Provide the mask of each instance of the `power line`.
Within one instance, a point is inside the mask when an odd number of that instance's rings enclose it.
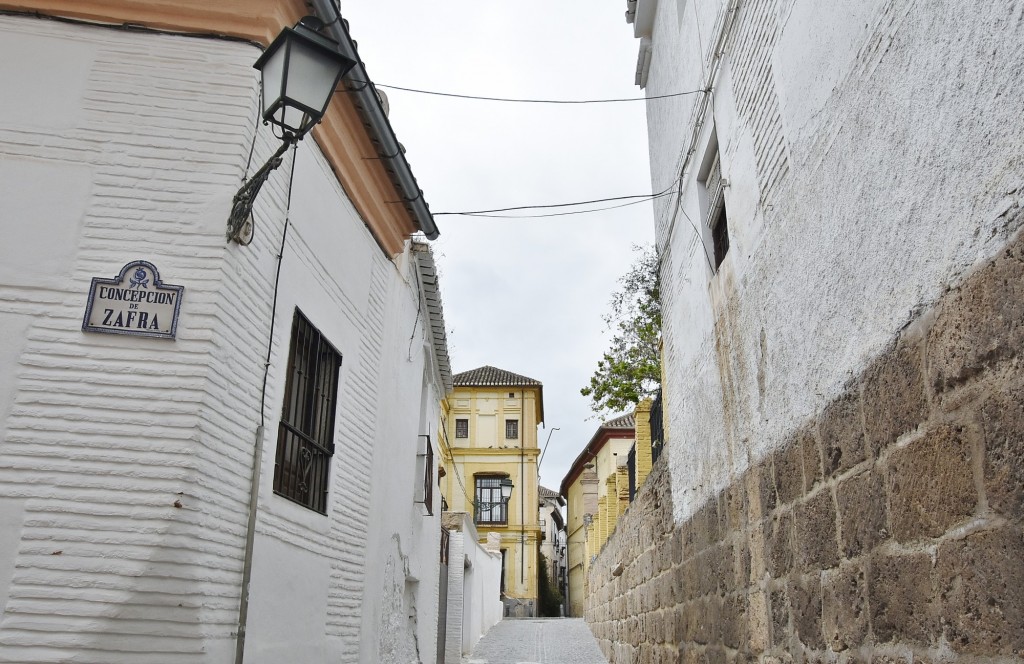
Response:
[[[448,216],[455,215],[468,216],[522,210],[563,208],[598,203],[637,199],[651,200],[671,192],[676,183],[674,180],[667,188],[660,192],[652,194],[630,195],[565,203],[529,205],[483,210],[478,210],[451,212],[433,212],[432,216]]]
[[[477,213],[445,213],[449,215],[456,215],[485,218],[504,219],[520,219],[543,218],[584,214],[615,209],[648,202],[661,197],[673,195],[676,192],[664,192],[660,194],[651,195],[646,198],[617,205],[583,210],[542,214],[508,215]]]
[[[473,95],[434,91],[355,80],[349,82],[365,85],[371,84],[376,87],[407,92],[452,98],[511,103],[556,104],[588,104],[611,103],[644,101],[685,96],[704,92],[704,90],[696,90],[644,97],[596,99],[582,100],[550,99],[509,98]]]

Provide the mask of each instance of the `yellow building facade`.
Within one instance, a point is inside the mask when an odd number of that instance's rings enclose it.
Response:
[[[489,532],[500,535],[503,565],[502,578],[502,598],[509,616],[536,616],[538,609],[538,565],[540,540],[537,461],[539,453],[537,427],[544,421],[542,384],[534,379],[490,366],[485,366],[453,376],[454,389],[443,404],[442,451],[446,471],[441,486],[448,511],[472,513],[481,542],[486,542]],[[513,481],[512,493],[507,502],[501,500],[501,483],[505,479]]]
[[[632,471],[634,486],[639,486],[650,472],[651,460],[649,419],[650,401],[640,403],[634,414],[626,414],[603,423],[575,460],[561,485],[561,493],[567,502],[567,529],[568,605],[569,615],[579,617],[583,615],[587,589],[586,578],[591,559],[596,556],[614,531],[617,521],[629,506],[630,496],[630,470],[627,460],[635,445],[635,457]]]

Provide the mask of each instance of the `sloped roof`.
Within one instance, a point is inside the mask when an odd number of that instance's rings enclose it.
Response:
[[[422,289],[423,303],[426,309],[429,329],[429,339],[433,347],[436,364],[445,392],[449,392],[453,389],[452,377],[443,310],[438,281],[437,267],[430,246],[425,243],[413,242],[411,248],[417,258],[416,264]]]
[[[540,497],[545,498],[556,498],[561,495],[557,492],[540,485],[538,490]]]
[[[478,387],[505,386],[542,386],[541,381],[491,366],[485,366],[453,375],[454,386],[474,386]]]
[[[538,387],[537,412],[537,419],[539,423],[545,422],[543,400],[543,386],[539,380],[487,365],[453,375],[453,387]]]
[[[635,429],[635,418],[634,413],[627,413],[602,423],[601,427],[608,429],[617,428],[630,429]]]
[[[582,472],[585,464],[595,458],[600,450],[609,439],[635,436],[635,417],[633,413],[627,413],[606,421],[599,426],[591,439],[574,461],[561,484],[561,495],[568,499],[568,488]]]

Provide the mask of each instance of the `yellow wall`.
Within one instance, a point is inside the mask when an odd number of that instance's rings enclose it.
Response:
[[[569,592],[569,615],[582,618],[584,609],[585,576],[590,563],[587,551],[587,538],[593,531],[593,526],[586,526],[583,516],[587,512],[584,502],[584,491],[581,475],[568,489],[567,557]]]
[[[508,504],[507,523],[503,525],[480,523],[476,526],[482,542],[486,541],[488,532],[497,532],[501,537],[501,547],[505,552],[505,588],[507,597],[536,601],[538,594],[538,550],[540,538],[537,460],[539,453],[537,435],[540,393],[538,388],[500,387],[478,388],[456,387],[444,405],[442,437],[446,474],[442,482],[442,490],[451,511],[463,511],[474,515],[475,479],[476,474],[507,475],[515,485]],[[456,419],[468,419],[469,433],[468,438],[456,438]],[[506,420],[518,420],[518,438],[506,439]]]

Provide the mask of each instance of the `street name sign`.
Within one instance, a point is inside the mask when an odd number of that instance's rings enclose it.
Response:
[[[83,331],[174,339],[184,286],[164,284],[160,279],[157,267],[146,261],[138,260],[126,264],[114,279],[94,277],[91,283],[87,305],[82,327]]]

